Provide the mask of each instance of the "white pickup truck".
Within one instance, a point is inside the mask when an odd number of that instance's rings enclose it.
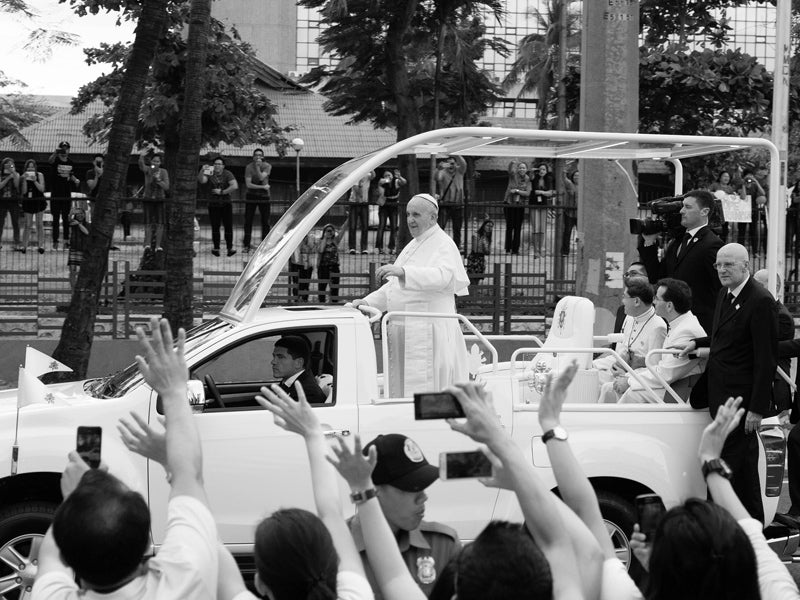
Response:
[[[441,451],[472,449],[473,444],[441,421],[414,421],[412,398],[385,398],[389,374],[378,371],[373,325],[381,316],[345,307],[302,305],[263,307],[263,301],[297,244],[327,211],[363,174],[403,152],[453,152],[480,144],[485,154],[489,136],[506,144],[514,135],[527,142],[544,133],[480,128],[430,132],[340,166],[301,196],[276,224],[244,270],[220,316],[190,331],[185,348],[191,376],[190,396],[203,445],[205,483],[221,539],[236,554],[245,556],[251,551],[255,523],[279,506],[314,507],[303,441],[274,425],[272,416],[253,400],[260,387],[272,379],[270,361],[275,341],[284,334],[303,334],[313,350],[311,367],[316,375],[327,375],[328,402],[314,407],[331,437],[359,433],[365,441],[381,433],[402,432],[414,438],[433,463]],[[134,410],[153,423],[160,411],[160,401],[133,365],[109,377],[51,386],[60,403],[29,405],[19,410],[17,474],[12,474],[12,446],[15,434],[17,390],[0,392],[0,451],[0,599],[26,597],[35,575],[38,544],[60,500],[59,478],[79,424],[103,427],[103,458],[117,474],[146,497],[153,515],[152,540],[156,546],[163,541],[168,488],[162,469],[125,449],[114,429],[119,418]],[[627,538],[635,520],[633,500],[637,494],[653,492],[662,496],[668,508],[688,496],[706,496],[695,454],[701,431],[709,420],[708,413],[678,402],[641,405],[597,405],[597,384],[586,362],[562,415],[575,452],[597,491],[609,530],[623,560],[628,558]],[[541,371],[570,356],[591,356],[593,311],[584,299],[567,299],[558,305],[570,311],[560,319],[562,327],[543,342],[531,336],[508,362],[499,362],[492,342],[460,318],[471,335],[472,376],[487,383],[502,421],[547,482],[555,488],[537,419],[538,378]],[[453,525],[463,539],[472,539],[490,519],[522,519],[514,495],[467,481],[437,483],[430,488],[427,518]],[[766,518],[774,516],[783,476],[784,436],[773,431],[762,436],[766,444],[761,463]],[[775,541],[778,552],[791,554],[797,546],[796,537],[785,536]],[[350,508],[344,483],[340,488],[343,505]],[[517,147],[509,147],[513,155],[527,155]],[[583,134],[570,131],[573,142]]]

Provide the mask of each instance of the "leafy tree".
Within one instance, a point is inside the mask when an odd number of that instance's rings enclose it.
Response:
[[[21,132],[21,130],[53,114],[55,109],[47,105],[39,99],[25,94],[12,94],[10,95],[0,96],[0,139],[9,137],[12,144],[21,148],[29,148],[29,142]],[[0,79],[0,88],[12,84],[7,80]]]
[[[118,204],[123,192],[131,149],[135,140],[136,125],[150,67],[160,38],[167,23],[167,3],[163,0],[141,0],[141,6],[136,6],[137,26],[133,46],[125,64],[125,72],[119,88],[119,97],[114,109],[104,173],[93,212],[92,225],[89,238],[59,342],[53,355],[58,360],[70,366],[74,371],[71,376],[82,380],[86,375],[93,338],[93,331],[99,304],[102,282],[107,272],[108,254],[117,215]],[[110,6],[101,6],[97,0],[71,0],[72,5],[80,10],[96,12]],[[109,0],[107,4],[116,4],[116,8],[122,8],[117,0]]]

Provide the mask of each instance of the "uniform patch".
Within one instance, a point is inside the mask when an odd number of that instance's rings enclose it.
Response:
[[[432,584],[436,579],[437,575],[435,567],[435,559],[431,556],[425,556],[423,557],[417,558],[416,562],[417,566],[417,577],[420,582],[424,584]]]
[[[415,463],[419,463],[423,461],[424,457],[422,452],[418,445],[412,440],[407,438],[404,443],[404,453],[409,460]]]

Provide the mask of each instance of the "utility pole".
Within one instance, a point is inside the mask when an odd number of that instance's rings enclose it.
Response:
[[[636,255],[636,237],[628,234],[628,219],[636,217],[638,196],[632,162],[628,160],[610,161],[580,160],[578,224],[579,237],[578,252],[577,294],[593,301],[596,308],[595,331],[605,333],[611,331],[622,288],[622,275],[626,266]],[[610,0],[605,2],[589,1],[583,3],[580,120],[580,129],[586,131],[615,132],[635,132],[638,126],[639,0]]]

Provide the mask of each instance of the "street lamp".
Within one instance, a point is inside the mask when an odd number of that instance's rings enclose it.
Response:
[[[300,166],[299,155],[304,146],[304,141],[300,138],[293,138],[290,143],[296,153],[296,191],[299,197],[300,191]]]

